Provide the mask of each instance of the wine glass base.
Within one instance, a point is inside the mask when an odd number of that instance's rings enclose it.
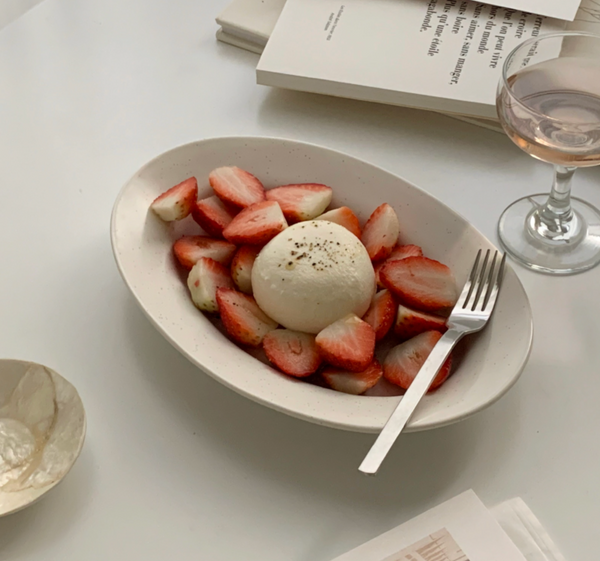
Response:
[[[535,209],[545,204],[548,199],[548,194],[540,194],[525,197],[516,201],[505,210],[500,219],[498,226],[498,233],[502,246],[511,257],[521,264],[536,271],[549,274],[562,275],[578,273],[589,269],[600,263],[600,211],[584,201],[576,198],[571,199],[572,208],[581,226],[580,231],[569,240],[548,240],[534,233],[527,225]]]

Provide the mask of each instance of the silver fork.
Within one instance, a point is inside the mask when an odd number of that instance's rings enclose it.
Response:
[[[458,341],[465,335],[479,331],[484,328],[492,313],[498,294],[504,271],[505,255],[503,255],[497,266],[498,252],[494,252],[492,260],[488,249],[480,265],[482,250],[479,250],[468,280],[448,320],[448,329],[435,346],[397,407],[390,417],[359,468],[361,472],[370,475],[376,474],[381,464],[411,417],[422,398],[428,390],[441,367]]]

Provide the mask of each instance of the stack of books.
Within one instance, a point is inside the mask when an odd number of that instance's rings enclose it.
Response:
[[[333,561],[566,561],[536,517],[520,498],[512,499],[488,510],[473,491],[467,491],[338,557]]]
[[[496,5],[460,0],[236,0],[217,17],[219,40],[262,55],[257,65],[257,84],[441,112],[499,131],[496,117],[495,96],[504,61],[512,49],[526,39],[565,29],[600,32],[600,0],[494,0]],[[533,57],[554,56],[558,53],[534,52]]]

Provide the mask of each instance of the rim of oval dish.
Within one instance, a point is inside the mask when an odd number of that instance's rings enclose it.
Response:
[[[117,247],[116,217],[117,211],[130,183],[146,169],[159,160],[188,146],[199,146],[217,141],[253,142],[254,141],[290,143],[324,151],[355,161],[389,175],[433,199],[451,215],[470,226],[492,247],[497,249],[495,245],[469,221],[435,196],[391,171],[345,152],[314,143],[281,137],[261,136],[242,136],[231,135],[205,138],[181,144],[159,154],[148,161],[130,176],[120,189],[112,209],[110,223],[110,232],[112,251],[119,273],[140,309],[164,338],[175,348],[202,371],[237,393],[257,403],[299,419],[323,426],[352,432],[379,433],[387,421],[380,424],[354,424],[347,418],[343,421],[330,418],[326,419],[307,410],[302,410],[298,407],[291,407],[289,403],[276,402],[255,394],[243,387],[232,382],[201,362],[179,344],[167,331],[145,306],[138,292],[130,283],[124,269]],[[531,354],[534,332],[533,317],[529,298],[518,276],[514,272],[516,280],[521,287],[529,315],[527,350],[511,377],[499,391],[461,413],[433,421],[420,421],[416,427],[410,420],[404,432],[417,432],[439,428],[457,423],[474,415],[494,404],[501,398],[516,384],[526,365]],[[341,394],[346,399],[370,399],[393,400],[398,404],[402,396],[370,397]],[[507,269],[515,270],[507,263]],[[249,355],[249,359],[257,360]]]

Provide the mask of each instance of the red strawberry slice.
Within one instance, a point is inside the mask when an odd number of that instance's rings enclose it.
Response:
[[[426,313],[413,310],[402,305],[399,305],[394,330],[395,334],[403,340],[409,339],[423,332],[434,330],[443,333],[447,330],[446,319],[441,317]]]
[[[209,175],[209,182],[217,196],[224,202],[239,208],[244,208],[261,201],[265,200],[265,192],[263,184],[254,176],[248,172],[237,167],[223,167],[213,170]]]
[[[192,209],[192,215],[194,220],[202,227],[205,232],[211,236],[218,237],[222,237],[222,233],[224,229],[233,219],[237,213],[237,211],[225,205],[218,197],[214,195],[196,202]]]
[[[396,304],[392,295],[388,290],[382,290],[374,295],[373,300],[369,309],[363,318],[375,331],[377,341],[381,340],[389,331],[393,324],[396,313]]]
[[[196,178],[191,177],[171,188],[156,198],[149,207],[163,220],[170,221],[181,220],[190,214],[197,198],[198,190]]]
[[[383,364],[384,376],[388,381],[406,390],[410,385],[434,347],[443,335],[437,331],[429,331],[420,334],[413,338],[393,348],[387,356]],[[428,391],[433,391],[441,385],[449,376],[451,367],[451,357],[448,357]]]
[[[366,369],[373,359],[376,337],[373,328],[354,314],[349,314],[325,328],[316,337],[317,346],[322,357],[332,365],[356,372],[360,372]]]
[[[174,253],[181,265],[187,269],[191,269],[201,257],[207,257],[216,261],[224,265],[229,265],[236,250],[236,246],[224,240],[216,240],[212,238],[204,236],[184,236],[175,242],[173,246]]]
[[[360,395],[377,384],[383,375],[383,371],[379,362],[375,359],[363,372],[350,372],[334,367],[326,367],[323,371],[322,376],[327,386],[337,391],[354,395]]]
[[[387,262],[388,261],[381,261],[379,262],[374,264],[374,269],[376,282],[378,289],[382,289],[385,288],[381,280],[380,272],[383,267]]]
[[[321,184],[308,184],[301,184],[285,185],[266,191],[266,199],[278,202],[286,219],[291,222],[311,220],[323,213],[332,200],[332,188]]]
[[[390,254],[397,242],[400,230],[399,220],[393,208],[389,204],[385,203],[375,209],[365,225],[363,230],[361,239],[367,250],[372,261],[376,261],[386,259]]]
[[[360,223],[358,218],[350,208],[343,206],[326,212],[315,218],[315,220],[326,220],[342,226],[346,228],[360,239],[361,233]]]
[[[252,294],[252,290],[251,275],[254,262],[261,248],[259,247],[249,245],[240,247],[236,253],[231,264],[231,274],[236,285],[239,290],[247,294]]]
[[[388,261],[380,271],[381,282],[397,297],[402,304],[421,311],[432,312],[443,312],[452,307],[456,303],[458,296],[455,280],[450,269],[437,261],[422,257],[408,257],[401,260]]]
[[[378,288],[385,288],[380,278],[380,272],[384,265],[389,261],[402,259],[413,256],[423,256],[422,250],[419,246],[413,245],[397,245],[392,251],[389,257],[384,261],[382,261],[374,265],[377,284]]]
[[[238,244],[261,245],[265,244],[287,227],[287,223],[280,207],[278,203],[274,201],[263,201],[248,207],[242,210],[223,231],[223,236],[232,243]]]
[[[241,344],[257,347],[261,344],[266,334],[277,328],[277,323],[262,312],[252,297],[232,289],[226,288],[218,288],[216,293],[217,303],[225,329],[232,339]]]
[[[187,283],[194,304],[201,310],[208,312],[218,312],[218,307],[216,297],[216,292],[218,288],[232,288],[234,287],[229,270],[223,265],[209,258],[201,257],[191,270],[188,276]]]
[[[390,255],[387,260],[389,261],[394,260],[400,260],[409,257],[417,256],[418,257],[423,256],[422,248],[416,245],[409,244],[407,245],[398,245],[394,247]]]
[[[263,347],[268,359],[278,368],[286,374],[296,377],[305,377],[314,373],[319,367],[322,360],[317,349],[314,335],[286,329],[277,329],[268,333],[263,340]]]

